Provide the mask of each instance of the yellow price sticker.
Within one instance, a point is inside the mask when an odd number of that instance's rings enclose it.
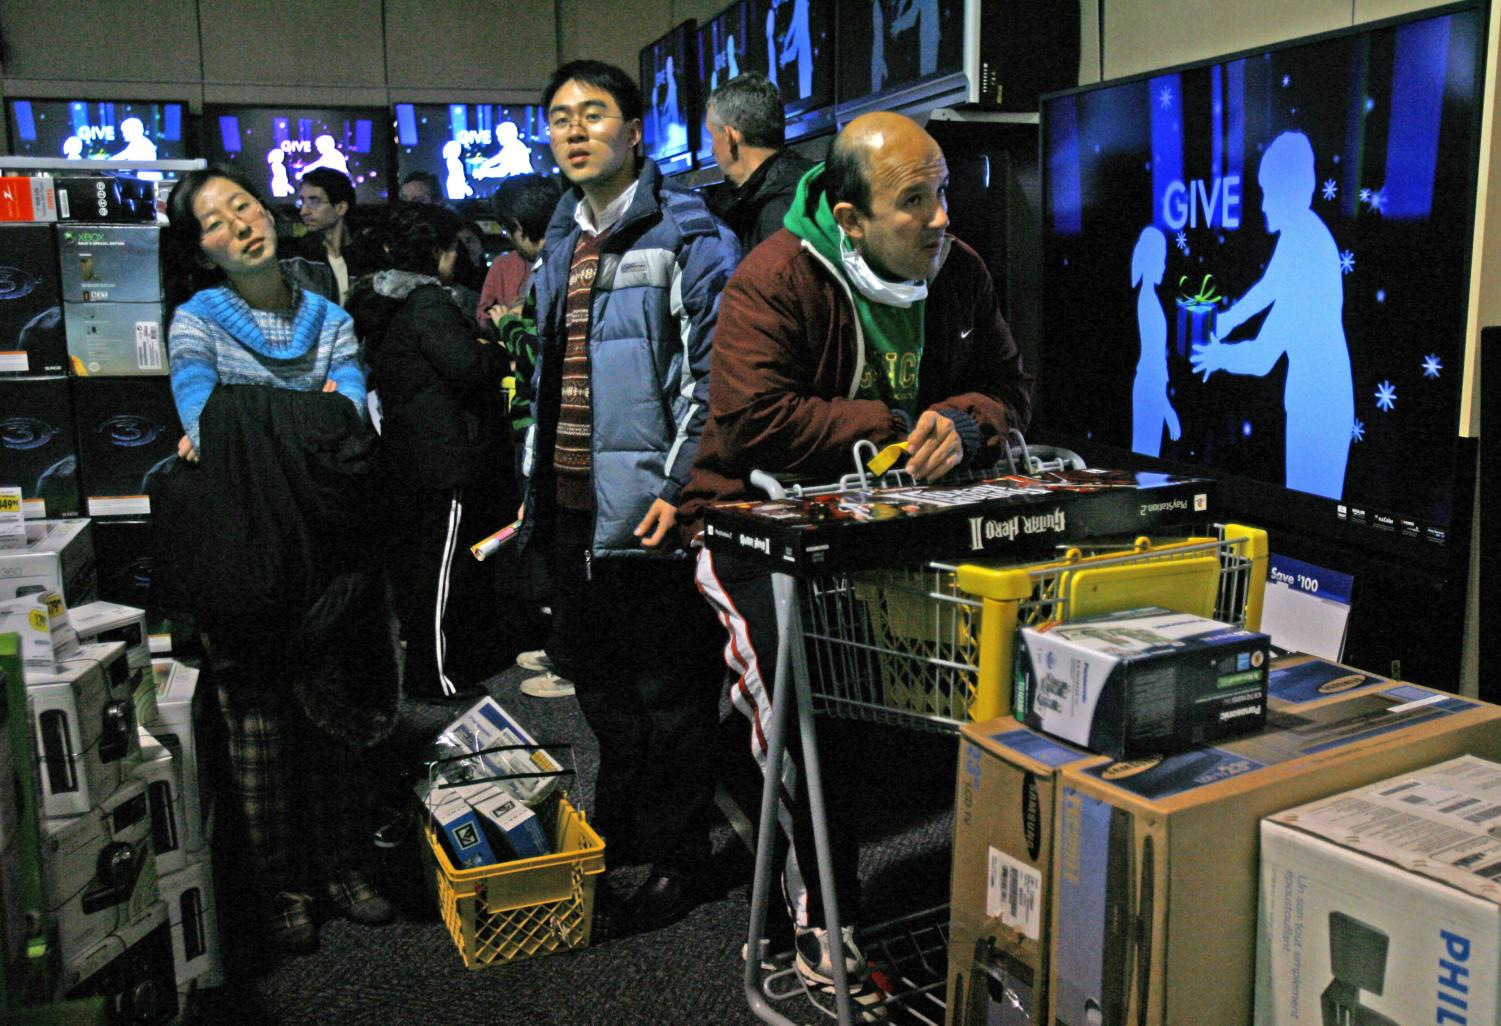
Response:
[[[908,444],[904,440],[887,446],[866,463],[867,468],[873,473],[879,476],[885,474],[908,450]]]
[[[49,626],[48,621],[45,613],[40,609],[34,609],[28,612],[28,621],[33,630],[40,631],[49,631]]]
[[[0,493],[0,513],[13,513],[20,512],[22,508],[21,498],[19,494],[6,494]]]

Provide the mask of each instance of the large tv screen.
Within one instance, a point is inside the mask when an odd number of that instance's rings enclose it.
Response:
[[[896,91],[927,79],[949,75],[963,70],[965,10],[965,0],[839,0],[840,50],[838,90],[841,104]]]
[[[520,174],[555,174],[558,170],[552,155],[545,112],[536,105],[466,104],[421,104],[399,103],[394,106],[397,152],[397,181],[414,171],[427,171],[437,176],[445,198],[452,202],[491,196],[502,179]]]
[[[1454,489],[1474,203],[1484,23],[1477,9],[1450,9],[1440,14],[1384,23],[1210,63],[1048,97],[1042,105],[1044,255],[1041,390],[1036,422],[1059,435],[1219,474],[1269,522],[1293,524],[1398,552],[1436,558],[1456,514]]]
[[[388,196],[388,136],[383,127],[387,114],[375,108],[314,108],[273,106],[205,105],[202,123],[205,157],[235,164],[262,184],[272,201],[293,204],[301,177],[315,168],[326,167],[345,173],[354,182],[359,203],[382,203]]]
[[[692,144],[689,137],[696,137],[700,115],[696,103],[694,70],[697,61],[694,23],[690,20],[679,25],[640,51],[640,76],[645,107],[643,119],[645,151],[668,174],[689,170],[692,165]]]
[[[12,99],[7,101],[12,153],[17,156],[81,159],[164,160],[190,157],[185,131],[186,105],[179,101],[96,100],[69,99]]]

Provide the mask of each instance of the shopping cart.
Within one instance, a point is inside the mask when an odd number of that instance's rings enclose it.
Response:
[[[952,735],[962,723],[1010,713],[1014,637],[1017,626],[1155,604],[1254,628],[1259,625],[1267,562],[1266,535],[1258,529],[1226,524],[1207,534],[1157,543],[1143,536],[1122,542],[1078,539],[1051,557],[1029,563],[954,563],[935,561],[865,570],[812,574],[772,573],[779,637],[772,710],[766,730],[767,762],[760,814],[747,953],[763,953],[779,780],[784,766],[790,710],[795,707],[827,927],[830,937],[840,937],[841,921],[836,901],[814,716],[820,714]],[[899,472],[874,481],[864,467],[874,448],[863,442],[855,448],[855,472],[828,486],[787,486],[760,471],[750,481],[773,499],[803,499],[912,483]],[[763,957],[747,957],[743,983],[748,1003],[758,1017],[774,1026],[794,1026],[775,1006],[790,996],[788,969],[763,976]],[[1022,443],[1008,453],[1007,471],[1038,475],[1065,468],[1081,469],[1084,462],[1067,450],[1029,449]],[[889,1013],[906,1003],[911,1022],[933,1022],[934,987],[930,984],[888,999]],[[842,958],[832,958],[835,1008],[814,1005],[844,1026],[855,1022]]]

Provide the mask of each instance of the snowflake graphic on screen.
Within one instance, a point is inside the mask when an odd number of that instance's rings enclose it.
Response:
[[[1355,259],[1352,251],[1346,250],[1341,252],[1339,262],[1342,273],[1348,275],[1352,273],[1355,266]]]
[[[1375,393],[1376,404],[1379,409],[1389,412],[1393,410],[1397,396],[1395,387],[1389,380],[1385,380],[1377,386]]]
[[[1432,379],[1438,378],[1442,369],[1442,364],[1438,354],[1428,354],[1423,361],[1423,370],[1425,377]]]
[[[1371,210],[1377,213],[1383,213],[1387,197],[1385,188],[1384,186],[1378,189],[1370,191],[1366,201]]]
[[[1170,86],[1163,86],[1159,93],[1158,101],[1161,108],[1165,110],[1171,108],[1174,102],[1174,93]]]
[[[1185,231],[1180,230],[1176,233],[1175,240],[1175,245],[1185,255],[1189,253],[1189,248]]]
[[[1323,197],[1326,201],[1336,199],[1338,188],[1336,181],[1332,178],[1325,181],[1322,187],[1322,193]]]
[[[1361,188],[1359,192],[1359,201],[1363,203],[1369,203],[1371,196],[1371,190],[1368,188]]]
[[[1289,86],[1291,81],[1291,77],[1290,74],[1284,74],[1281,80],[1281,85],[1285,88]]]
[[[1351,437],[1353,442],[1359,442],[1363,441],[1365,430],[1363,422],[1355,418],[1351,432]]]

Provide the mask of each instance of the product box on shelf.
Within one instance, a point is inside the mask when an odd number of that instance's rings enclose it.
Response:
[[[41,594],[34,593],[0,601],[0,633],[14,634],[18,640],[22,661],[28,673],[50,673],[57,670],[45,600]]]
[[[1259,822],[1262,817],[1463,753],[1501,757],[1501,708],[1406,684],[1346,693],[1302,705],[1273,704],[1265,732],[1165,757],[1063,767],[1059,785],[1051,997],[1053,1026],[1124,1022],[1156,1026],[1184,1023],[1247,1023],[1253,1016]]]
[[[64,302],[69,303],[160,303],[162,296],[160,246],[161,230],[153,223],[144,225],[98,224],[93,225],[59,224],[56,229],[59,239],[59,262]]]
[[[75,412],[78,432],[79,464],[87,511],[91,517],[136,517],[150,515],[149,489],[152,478],[177,460],[177,444],[182,435],[168,378],[119,379],[79,379],[74,382]]]
[[[496,864],[498,860],[486,834],[481,817],[464,795],[470,791],[484,792],[490,789],[488,784],[474,784],[433,791],[426,798],[427,808],[437,827],[441,830],[449,852],[458,868],[467,869]]]
[[[1269,641],[1263,634],[1200,617],[1156,607],[1145,607],[1060,623],[1018,629],[1015,702],[1018,715],[1029,726],[1116,759],[1171,752],[1260,729],[1265,724]]]
[[[173,651],[172,623],[150,603],[151,582],[154,566],[153,527],[147,519],[118,520],[110,519],[95,523],[94,536],[98,557],[98,595],[102,600],[145,609],[149,646],[154,657]]]
[[[0,600],[60,590],[69,604],[80,605],[93,600],[98,594],[94,534],[90,520],[84,519],[27,521],[27,549],[0,551]]]
[[[45,901],[40,856],[38,794],[31,729],[18,642],[13,634],[0,633],[0,958],[5,964],[0,966],[12,993],[26,992],[28,982],[11,975],[12,967],[17,968],[30,944],[44,928]]]
[[[78,469],[76,434],[73,420],[71,389],[67,377],[0,377],[0,483],[22,489],[24,513],[27,519],[76,517],[83,508]]]
[[[0,225],[0,374],[56,374],[66,371],[66,342],[63,328],[57,246],[53,228],[48,225]]]
[[[43,815],[49,818],[70,817],[88,812],[103,798],[117,790],[141,759],[135,721],[133,694],[136,675],[131,672],[121,643],[84,646],[77,657],[61,662],[54,674],[27,671],[27,688],[41,788]]]
[[[162,876],[183,869],[187,864],[185,841],[186,834],[185,811],[181,797],[180,774],[170,751],[153,737],[145,726],[138,726],[137,731],[141,752],[141,760],[135,770],[136,777],[146,786],[151,817],[152,843],[158,875]]]
[[[54,179],[59,222],[97,223],[103,222],[155,223],[156,219],[156,182],[125,175],[101,176],[86,177],[61,177]]]
[[[163,311],[160,301],[135,303],[115,302],[64,303],[64,319],[70,370],[75,377],[126,376],[164,377],[168,372],[163,332]]]
[[[1380,1026],[1401,1023],[1491,1024],[1501,1020],[1501,834],[1501,765],[1468,755],[1283,812],[1262,822],[1256,1013],[1256,1026],[1284,1026],[1312,1021]]]
[[[1008,717],[962,726],[956,792],[950,907],[947,1018],[948,1026],[990,1026],[993,1022],[1047,1023],[1047,990],[1051,933],[1049,917],[1055,883],[1052,870],[1059,769],[1064,766],[1105,759],[1038,733]]]
[[[57,220],[56,200],[51,177],[0,176],[0,222],[52,222]]]
[[[101,642],[118,641],[125,645],[127,658],[133,671],[141,674],[135,697],[137,723],[144,724],[155,719],[156,684],[146,627],[145,612],[140,608],[100,600],[75,606],[68,613],[73,627],[83,641]]]
[[[175,872],[160,876],[159,882],[162,898],[167,904],[172,933],[176,980],[180,991],[194,983],[200,989],[221,985],[223,980],[214,885],[209,852],[205,849],[196,861]]]
[[[178,1020],[178,992],[176,988],[170,923],[165,901],[156,901],[136,918],[67,964],[63,972],[62,996],[69,999],[103,997],[106,1023],[140,1026],[165,1026]]]
[[[205,821],[209,811],[202,799],[196,725],[201,715],[201,703],[211,699],[206,695],[200,696],[199,669],[171,659],[155,660],[154,666],[157,682],[157,719],[145,725],[149,733],[171,753],[178,780],[178,795],[181,812],[182,845],[191,861],[193,854],[204,848],[206,841]]]
[[[135,920],[160,898],[151,844],[151,821],[145,785],[132,778],[90,811],[69,818],[45,820],[42,830],[42,853],[48,906],[56,925],[60,959],[70,963],[111,934]]]

